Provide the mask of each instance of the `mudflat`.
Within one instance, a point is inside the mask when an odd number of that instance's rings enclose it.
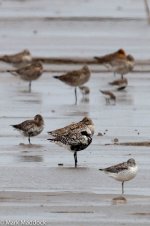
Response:
[[[113,5],[109,4],[107,11],[104,5],[105,1],[72,1],[61,8],[56,2],[51,5],[46,1],[36,1],[37,5],[32,1],[6,1],[1,2],[2,13],[0,23],[0,43],[1,55],[8,53],[14,53],[28,47],[35,58],[38,57],[42,59],[55,57],[60,59],[69,58],[79,58],[86,62],[87,58],[93,59],[94,55],[101,55],[122,48],[133,54],[136,59],[143,62],[142,65],[136,64],[134,71],[126,76],[128,80],[128,85],[125,90],[119,92],[108,84],[115,79],[112,72],[92,61],[89,65],[92,75],[90,81],[86,84],[90,89],[90,95],[84,98],[78,89],[78,104],[74,106],[74,89],[54,79],[52,75],[60,75],[67,71],[81,68],[83,63],[44,64],[44,73],[37,81],[33,81],[32,92],[28,94],[28,84],[5,71],[13,66],[0,61],[0,123],[1,127],[0,134],[0,225],[7,225],[30,225],[35,225],[84,226],[95,226],[102,225],[107,226],[134,225],[138,226],[150,224],[150,153],[148,144],[150,136],[150,119],[149,115],[150,109],[150,84],[149,47],[150,32],[145,15],[144,7],[139,0],[135,4],[128,0],[125,6],[118,0]],[[92,144],[85,150],[78,153],[79,168],[75,169],[72,153],[47,141],[48,137],[47,131],[53,130],[81,120],[85,115],[92,118],[96,129]],[[125,183],[125,195],[121,196],[121,183],[110,178],[97,169],[126,161],[132,157],[136,160],[139,170],[135,179]],[[44,117],[45,123],[44,131],[38,136],[31,139],[32,145],[14,129],[10,125],[19,123],[27,119],[31,119],[35,114],[40,114]],[[108,89],[114,92],[116,96],[116,105],[106,104],[105,99],[98,89]],[[102,7],[103,14],[99,15],[99,11]],[[95,11],[90,7],[95,4]]]

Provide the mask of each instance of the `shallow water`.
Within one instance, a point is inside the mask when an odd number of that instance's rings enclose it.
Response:
[[[22,81],[8,73],[4,72],[0,74],[0,122],[1,126],[0,137],[0,224],[6,225],[6,220],[16,221],[23,220],[46,222],[46,225],[72,226],[123,225],[149,225],[150,219],[150,152],[148,147],[125,146],[113,145],[114,138],[118,138],[119,142],[149,141],[150,127],[150,119],[149,115],[150,109],[150,93],[149,72],[142,72],[150,69],[149,65],[140,67],[136,64],[136,69],[139,67],[141,72],[136,71],[127,75],[129,85],[122,93],[113,89],[117,99],[116,105],[106,105],[105,100],[98,89],[112,89],[107,83],[115,79],[112,73],[107,71],[101,72],[101,65],[89,65],[92,72],[91,80],[86,84],[90,89],[90,96],[84,100],[78,89],[78,105],[74,105],[74,90],[51,76],[61,74],[65,71],[79,68],[83,65],[63,65],[45,64],[44,69],[50,71],[45,73],[36,81],[32,85],[32,92],[28,94],[28,83]],[[62,4],[61,11],[57,11],[60,1],[51,1],[51,5],[46,1],[29,1],[5,1],[1,1],[0,42],[1,54],[17,52],[28,47],[35,57],[89,57],[107,53],[122,47],[128,50],[137,58],[142,60],[149,59],[149,42],[150,34],[148,25],[145,19],[144,8],[140,1],[128,0],[125,6],[123,1],[114,0],[112,4],[105,6],[104,1],[72,1],[67,5]],[[95,123],[96,131],[91,145],[85,150],[78,154],[79,168],[74,169],[74,161],[72,153],[47,141],[47,131],[55,129],[80,120],[86,115],[90,116]],[[139,167],[139,171],[135,179],[125,183],[125,192],[124,199],[120,198],[121,184],[98,171],[99,167],[106,167],[129,159],[134,156]],[[32,117],[39,113],[43,115],[45,122],[44,131],[38,136],[31,139],[32,145],[28,145],[28,141],[10,126]],[[1,69],[11,68],[11,65],[0,62]],[[87,4],[89,8],[85,10],[83,3]],[[51,20],[44,17],[56,17]],[[73,10],[74,14],[70,13],[73,8],[79,10]],[[96,135],[102,132],[102,136]],[[121,20],[114,20],[121,17]],[[114,19],[109,19],[108,15]]]

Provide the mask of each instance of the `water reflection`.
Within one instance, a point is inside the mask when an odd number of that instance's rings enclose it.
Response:
[[[32,155],[34,156],[30,155],[20,155],[22,156],[18,156],[18,161],[21,162],[43,162],[43,157],[39,155]]]
[[[37,148],[35,149],[43,147],[42,145],[38,144],[31,144],[25,143],[21,143],[18,145],[22,147],[21,148],[26,149],[30,149]]]
[[[117,98],[117,103],[119,103],[120,105],[120,103],[124,105],[130,105],[128,106],[133,105],[133,99],[132,95],[129,94],[125,91],[120,94],[122,95],[118,95]]]
[[[89,103],[89,97],[84,96],[83,98],[82,96],[82,100],[81,98],[80,103]]]
[[[34,104],[34,103],[37,104],[41,104],[42,102],[42,98],[41,93],[35,92],[30,93],[24,90],[19,90],[18,93],[17,97],[16,97],[18,102],[23,102],[29,104],[29,103]]]
[[[114,205],[125,204],[127,203],[127,199],[123,196],[121,195],[116,197],[115,196],[112,200],[112,204]]]

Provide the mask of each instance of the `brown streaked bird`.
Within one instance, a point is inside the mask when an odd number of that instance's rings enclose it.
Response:
[[[114,60],[119,60],[117,59],[121,60],[119,59],[124,59],[126,58],[126,54],[125,50],[121,49],[118,50],[112,53],[99,57],[94,57],[94,59],[95,59],[101,64],[110,64],[112,67],[113,65]]]
[[[115,75],[115,73],[120,74],[123,79],[123,75],[124,75],[128,73],[133,70],[135,62],[135,60],[133,56],[129,54],[130,55],[126,55],[126,53],[123,49],[119,49],[119,50],[113,53],[100,57],[93,57],[101,64],[107,65],[110,66]]]
[[[79,88],[83,96],[84,97],[90,94],[90,90],[88,86],[79,86]]]
[[[136,176],[138,169],[137,165],[134,159],[132,158],[131,158],[126,162],[120,163],[116,165],[102,169],[98,169],[101,171],[103,171],[111,177],[118,181],[122,182],[122,194],[124,194],[124,182],[127,181],[131,180],[132,179]]]
[[[27,49],[24,50],[18,53],[9,55],[5,55],[0,58],[3,61],[7,63],[11,63],[13,66],[18,67],[16,68],[22,67],[32,62],[32,56],[29,50]]]
[[[7,70],[7,72],[9,72],[13,74],[14,75],[18,75],[22,80],[30,82],[29,83],[29,92],[31,92],[31,82],[34,80],[36,80],[42,75],[43,71],[43,66],[41,62],[39,61],[35,61],[37,62],[34,62],[24,67],[17,69],[11,70]]]
[[[90,129],[90,131],[93,137],[95,131],[95,127],[93,122],[92,119],[91,119],[88,117],[84,117],[82,120],[76,123],[72,123],[62,128],[58,129],[48,132],[49,135],[53,137],[61,136],[62,135],[66,135],[70,132],[77,131],[81,131],[79,132],[83,131],[83,130],[88,132]]]
[[[128,82],[127,78],[120,78],[122,79],[118,79],[108,83],[113,86],[117,86],[117,90],[119,91],[125,89],[127,87],[128,83]]]
[[[133,71],[135,63],[135,60],[133,56],[131,55],[127,55],[126,58],[121,60],[121,59],[115,62],[113,66],[112,67],[113,72],[121,75],[122,80],[124,75],[129,73],[129,72]]]
[[[113,101],[115,105],[116,101],[116,97],[113,92],[112,92],[108,90],[107,90],[103,91],[105,90],[100,90],[101,93],[104,94],[106,101],[106,105],[108,103],[109,105],[110,101]]]
[[[91,73],[87,65],[86,65],[79,70],[77,70],[71,71],[65,74],[58,76],[52,76],[57,79],[58,79],[68,85],[75,87],[75,104],[77,104],[77,87],[81,86],[86,83],[90,79]]]
[[[77,166],[77,161],[78,163],[77,156],[77,152],[85,149],[91,144],[92,140],[92,138],[91,133],[89,133],[86,131],[80,131],[82,132],[76,131],[72,131],[74,132],[70,132],[66,135],[59,136],[52,138],[48,139],[49,141],[54,143],[62,147],[64,147],[70,151],[74,153],[75,169]]]
[[[30,137],[36,136],[40,134],[43,131],[44,127],[44,121],[42,116],[38,114],[37,116],[36,114],[33,120],[27,120],[22,122],[22,123],[14,125],[11,126],[16,129],[22,133],[25,137],[28,137],[29,144],[31,144],[30,141]]]

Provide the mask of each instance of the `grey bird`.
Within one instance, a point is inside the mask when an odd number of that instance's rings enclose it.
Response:
[[[27,120],[20,123],[21,124],[12,125],[12,127],[16,129],[20,132],[21,132],[23,136],[28,137],[29,144],[31,144],[30,139],[30,137],[36,136],[42,132],[44,128],[44,121],[42,116],[38,114],[39,115],[35,115],[34,119],[30,120]]]
[[[52,76],[55,78],[61,81],[70,86],[75,87],[75,104],[77,104],[77,87],[81,86],[87,82],[89,81],[91,74],[91,73],[87,65],[85,65],[85,66],[78,70],[71,71],[65,74],[58,76]]]
[[[138,169],[137,165],[134,159],[132,158],[131,158],[126,162],[120,163],[116,165],[102,169],[98,169],[101,171],[103,171],[111,177],[118,181],[122,182],[122,194],[124,194],[124,182],[127,181],[131,180],[132,179],[136,176]]]
[[[24,50],[20,52],[15,54],[5,55],[1,57],[0,56],[0,60],[4,61],[4,62],[12,64],[13,66],[19,68],[25,66],[30,63],[32,62],[32,56],[29,50],[27,49]]]
[[[30,82],[29,83],[29,92],[31,92],[31,82],[34,80],[36,80],[42,75],[43,71],[43,66],[41,62],[39,61],[35,61],[37,62],[34,62],[24,67],[17,69],[12,70],[8,70],[6,71],[11,73],[11,74],[19,76],[22,80]]]

